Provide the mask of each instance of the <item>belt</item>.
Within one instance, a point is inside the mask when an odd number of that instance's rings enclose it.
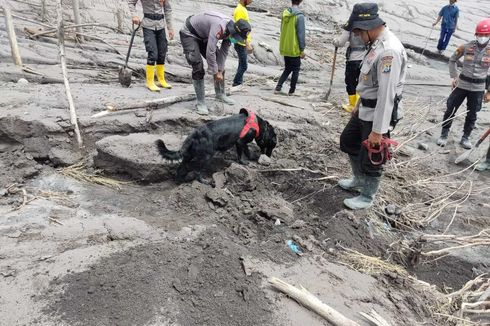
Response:
[[[351,51],[365,51],[366,49],[366,47],[349,47]]]
[[[460,74],[459,78],[462,80],[470,83],[481,84],[486,82],[486,78],[471,78],[466,76],[462,74]]]
[[[160,20],[164,18],[164,15],[162,14],[154,14],[144,13],[144,17],[152,20]]]
[[[364,107],[375,108],[377,103],[377,99],[367,99],[361,98],[361,102]]]
[[[187,17],[185,24],[187,28],[191,33],[192,34],[197,37],[197,38],[202,39],[202,38],[197,32],[190,22],[190,19],[194,16],[191,16]]]

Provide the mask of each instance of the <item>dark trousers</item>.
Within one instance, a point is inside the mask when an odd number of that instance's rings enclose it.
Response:
[[[382,165],[373,165],[369,158],[367,149],[362,144],[363,141],[367,139],[372,130],[373,123],[370,121],[364,121],[358,118],[358,112],[349,120],[340,137],[340,148],[342,152],[346,153],[355,158],[358,163],[359,161],[359,168],[361,172],[369,176],[375,177],[379,177],[382,175],[383,167]],[[373,154],[372,157],[374,161],[378,161],[382,158],[377,154]],[[389,137],[389,134],[383,135]]]
[[[167,53],[168,43],[166,38],[165,29],[155,30],[143,28],[143,32],[146,51],[148,52],[147,65],[164,64],[165,62],[166,55]]]
[[[357,85],[358,85],[360,72],[362,61],[347,61],[345,71],[345,78],[346,90],[349,96],[350,95],[355,95],[356,93],[356,89]]]
[[[444,27],[441,27],[441,31],[439,40],[438,42],[437,49],[441,51],[446,49],[447,46],[453,33],[454,33],[454,30],[448,29]]]
[[[289,94],[293,94],[295,91],[297,82],[299,77],[299,73],[301,65],[301,57],[284,57],[285,64],[285,68],[277,84],[276,88],[277,92],[281,90],[284,83],[292,72],[291,82],[290,85]]]
[[[199,80],[204,79],[205,71],[203,61],[203,57],[206,58],[206,42],[199,40],[180,31],[180,36],[181,42],[186,59],[188,64],[192,66],[192,80]]]
[[[482,106],[482,102],[484,93],[483,91],[470,91],[462,89],[457,87],[452,92],[449,97],[447,101],[447,108],[442,121],[445,121],[442,126],[447,132],[451,127],[452,123],[452,119],[455,115],[458,109],[461,105],[465,98],[467,99],[467,112],[465,121],[464,126],[464,136],[469,137],[471,133],[474,128],[477,118],[477,113],[481,110]]]
[[[239,62],[236,74],[235,75],[233,82],[233,86],[241,85],[243,82],[243,76],[245,72],[246,72],[248,68],[247,57],[247,52],[246,47],[235,43],[234,47],[237,53],[238,57],[238,62]]]

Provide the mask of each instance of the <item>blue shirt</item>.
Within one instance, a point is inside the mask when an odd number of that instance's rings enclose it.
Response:
[[[455,5],[446,5],[440,10],[439,15],[443,17],[442,26],[442,28],[448,29],[450,30],[454,30],[456,26],[457,20],[459,16],[459,8]]]

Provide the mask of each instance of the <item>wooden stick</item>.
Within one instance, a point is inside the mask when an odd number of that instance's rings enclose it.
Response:
[[[73,0],[73,5],[74,19],[75,25],[81,25],[80,10],[80,4],[79,0]],[[83,31],[81,26],[77,26],[76,29],[77,34],[75,35],[77,36],[79,41],[83,43],[84,39],[83,35],[80,35],[84,32]]]
[[[75,133],[77,141],[79,148],[83,147],[83,143],[78,125],[76,112],[67,75],[66,59],[65,55],[64,40],[64,36],[62,8],[61,0],[57,0],[58,39],[59,52],[66,94],[69,105],[70,113],[70,117],[71,123],[74,128]]]
[[[364,318],[368,320],[373,324],[377,326],[390,326],[390,324],[381,316],[374,310],[370,310],[372,311],[369,313],[360,312],[360,313]]]
[[[334,309],[320,301],[320,300],[304,288],[299,289],[277,278],[273,277],[268,282],[276,289],[286,294],[298,302],[324,318],[329,322],[335,326],[360,326],[359,324],[349,319]]]
[[[10,44],[11,48],[12,57],[16,65],[21,67],[22,66],[22,62],[17,42],[16,35],[13,23],[12,15],[10,9],[7,4],[3,1],[3,9],[5,17],[6,26]]]

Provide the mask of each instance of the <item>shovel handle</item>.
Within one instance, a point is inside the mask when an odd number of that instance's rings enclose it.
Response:
[[[475,146],[476,147],[478,147],[490,134],[490,127],[480,138],[477,142]]]
[[[129,58],[132,46],[136,32],[137,32],[141,25],[141,21],[137,26],[135,29],[135,23],[132,23],[132,32],[131,39],[129,45],[128,51],[125,62],[125,68],[127,68]]]

